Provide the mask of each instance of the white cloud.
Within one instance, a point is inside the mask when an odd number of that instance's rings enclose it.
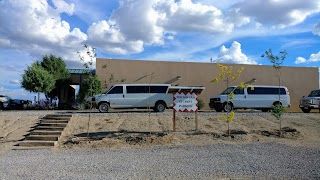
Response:
[[[139,40],[133,41],[126,40],[126,39],[123,34],[119,31],[119,29],[115,27],[107,21],[103,20],[104,21],[99,21],[98,23],[94,23],[89,27],[88,32],[89,41],[88,42],[94,46],[100,48],[105,51],[111,53],[121,54],[138,53],[143,51],[143,41]]]
[[[20,85],[20,80],[10,80],[9,83],[12,84],[16,85]]]
[[[319,52],[315,54],[311,54],[308,60],[302,57],[298,57],[295,62],[295,64],[306,63],[320,62],[320,50]]]
[[[0,48],[13,49],[18,49],[22,51],[27,52],[32,56],[37,57],[41,57],[45,54],[52,53],[63,58],[67,57],[73,59],[75,59],[76,50],[87,38],[86,34],[82,33],[77,27],[71,30],[68,22],[61,20],[60,15],[61,12],[72,13],[74,4],[69,5],[63,1],[53,1],[57,7],[56,9],[52,7],[44,0],[35,0],[23,1],[7,0],[5,1],[1,1],[0,6],[1,9],[0,14],[0,21],[2,25],[0,31]]]
[[[240,2],[233,6],[235,8],[239,8],[239,12],[253,19],[257,22],[267,26],[269,25],[282,28],[298,24],[302,22],[309,16],[316,13],[320,13],[320,1],[309,0],[305,1],[297,0],[289,0],[291,1],[283,0],[250,0],[250,2],[246,1]]]
[[[220,53],[219,51],[218,57],[215,61],[219,63],[227,63],[244,64],[256,64],[258,63],[254,61],[249,59],[246,55],[242,53],[241,49],[241,45],[239,42],[235,41],[234,41],[229,49],[224,46],[224,44],[220,49]]]
[[[311,54],[309,60],[309,62],[316,62],[320,61],[320,50],[319,52],[315,54]]]
[[[210,34],[223,33],[229,33],[233,30],[234,26],[241,26],[249,22],[249,18],[243,18],[238,11],[230,11],[225,21],[224,14],[218,9],[210,5],[205,5],[198,3],[194,3],[190,0],[182,0],[178,1],[170,0],[142,0],[138,1],[124,0],[118,9],[114,11],[109,19],[100,21],[91,25],[88,30],[88,38],[91,45],[102,49],[107,52],[121,54],[138,53],[144,51],[144,45],[165,45],[165,40],[172,40],[177,33],[197,33],[202,32]]]
[[[194,3],[190,0],[183,0],[177,1],[171,0],[167,1],[163,0],[159,2],[155,8],[157,12],[161,14],[158,24],[162,25],[167,31],[182,32],[199,32],[214,33],[212,34],[219,33],[230,33],[233,29],[234,25],[225,20],[222,11],[213,6],[209,5],[205,5],[200,3]]]
[[[69,4],[67,3],[63,0],[52,0],[53,4],[55,5],[57,9],[60,13],[64,12],[70,15],[72,15],[74,11],[74,5],[73,3]]]
[[[226,21],[227,21],[234,24],[236,27],[240,27],[246,24],[250,23],[250,18],[246,16],[245,16],[241,13],[239,8],[236,8],[229,10],[228,14],[226,15],[228,15],[226,19]]]
[[[305,63],[307,60],[305,58],[301,57],[297,57],[295,63],[296,64]]]
[[[313,34],[320,36],[320,22],[317,24],[316,24],[313,30]]]

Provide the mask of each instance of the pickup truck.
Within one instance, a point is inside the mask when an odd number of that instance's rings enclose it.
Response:
[[[308,96],[306,98],[304,95],[300,101],[300,105],[299,106],[304,113],[308,113],[313,109],[319,109],[320,112],[320,89],[315,89],[317,90],[312,90]]]
[[[8,96],[4,95],[0,95],[0,110],[9,109],[25,109],[31,106],[32,105],[32,101],[28,100],[16,99],[14,99]]]

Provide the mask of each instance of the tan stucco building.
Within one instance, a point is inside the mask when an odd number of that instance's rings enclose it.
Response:
[[[124,83],[168,83],[174,85],[178,84],[185,86],[204,86],[206,88],[200,96],[200,97],[205,103],[204,109],[209,109],[208,104],[211,96],[219,94],[226,88],[226,84],[224,82],[216,83],[211,83],[211,80],[215,78],[221,72],[215,63],[176,62],[159,61],[129,60],[113,59],[97,58],[96,63],[96,73],[102,84],[109,86],[118,82],[111,82],[114,81],[119,81],[125,79]],[[281,74],[281,86],[288,86],[291,100],[291,108],[288,109],[289,112],[302,112],[299,108],[299,101],[302,96],[307,95],[310,91],[319,87],[319,70],[315,67],[282,67]],[[237,85],[241,82],[247,82],[254,78],[257,80],[252,84],[257,85],[278,85],[278,79],[276,75],[276,72],[272,66],[255,65],[226,64],[231,67],[232,65],[235,70],[241,67],[245,67],[239,78],[229,85]]]

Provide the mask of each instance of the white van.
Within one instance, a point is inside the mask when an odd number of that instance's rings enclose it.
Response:
[[[162,112],[168,107],[173,107],[173,98],[172,94],[168,94],[167,91],[170,84],[115,84],[103,94],[95,95],[92,99],[96,103],[98,108],[100,112],[107,112],[111,108],[122,108],[126,109],[133,108],[151,108],[157,112]]]
[[[249,87],[241,89],[236,87],[238,86],[233,86],[228,88],[219,95],[211,97],[209,105],[211,109],[215,109],[217,112],[221,112],[223,110],[227,112],[231,111],[233,109],[256,109],[261,110],[265,112],[269,111],[272,107],[272,106],[281,105],[286,107],[290,107],[290,99],[289,92],[287,87],[281,86],[272,86],[256,85],[252,85],[253,88]],[[227,104],[228,96],[232,91],[234,94],[234,98]],[[279,91],[280,93],[280,102],[279,99]]]

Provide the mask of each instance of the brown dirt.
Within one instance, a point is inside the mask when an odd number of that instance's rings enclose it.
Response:
[[[267,113],[236,113],[235,118],[230,125],[230,136],[228,136],[227,123],[218,118],[224,113],[199,113],[198,117],[199,121],[198,130],[195,130],[195,118],[193,113],[177,113],[176,124],[176,131],[172,132],[172,112],[168,110],[164,113],[109,113],[105,114],[95,113],[92,114],[89,122],[88,114],[74,114],[64,131],[56,147],[57,148],[124,148],[133,147],[138,148],[152,146],[189,144],[199,145],[223,143],[228,144],[263,143],[270,142],[282,143],[292,146],[302,146],[316,148],[320,148],[320,113],[287,113],[282,116],[282,136],[279,138],[279,121]],[[5,113],[0,115],[0,154],[8,151],[14,147],[13,145],[17,144],[38,120],[39,116],[25,114],[12,112],[11,116]]]

